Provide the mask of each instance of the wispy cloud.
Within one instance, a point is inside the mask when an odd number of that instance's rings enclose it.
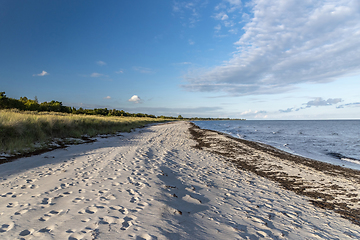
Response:
[[[195,27],[197,22],[199,22],[201,18],[201,14],[199,12],[201,9],[207,6],[207,1],[189,0],[185,1],[183,0],[181,1],[174,1],[173,7],[173,11],[175,15],[179,16],[182,21],[184,26],[187,26],[191,28]]]
[[[133,70],[137,71],[141,73],[148,74],[153,74],[157,72],[153,70],[154,69],[148,68],[143,67],[135,66],[134,65]]]
[[[302,107],[294,108],[296,107],[290,108],[285,109],[287,110],[281,110],[280,108],[279,112],[286,113],[297,111],[309,108],[315,106],[315,107],[326,106],[336,105],[336,104],[341,102],[344,101],[340,98],[330,98],[326,100],[325,100],[320,97],[318,97],[313,100],[306,102],[308,103],[301,104],[306,106]],[[340,106],[336,107],[339,108]]]
[[[97,61],[96,64],[100,66],[103,66],[108,64],[103,61]]]
[[[307,104],[306,105],[310,107],[313,106],[317,106],[315,107],[322,106],[328,106],[336,104],[343,101],[341,98],[333,98],[335,99],[330,98],[327,100],[325,100],[320,97],[318,97],[311,101],[307,102]]]
[[[245,111],[240,113],[240,116],[244,118],[266,118],[269,116],[265,113],[267,113],[267,111],[262,111],[256,110],[254,111],[250,109],[250,110]]]
[[[137,95],[133,95],[128,101],[130,102],[139,103],[141,102],[140,96],[139,98]]]
[[[190,45],[194,45],[195,43],[193,40],[189,39],[188,42]]]
[[[106,75],[94,72],[95,73],[93,73],[89,76],[94,77],[101,77],[106,76]]]
[[[190,65],[193,63],[191,62],[182,62],[178,63],[174,63],[171,65]]]
[[[233,34],[237,34],[237,27],[233,27],[242,22],[241,20],[240,22],[242,11],[242,2],[239,0],[223,0],[222,2],[215,7],[215,12],[212,17],[215,19],[220,21],[219,24],[214,27],[215,31],[215,33],[219,33],[222,25],[226,28],[231,28],[231,29],[227,31]],[[222,34],[221,37],[228,36],[223,34]],[[216,35],[217,38],[220,35]]]
[[[296,1],[254,0],[252,12],[253,16],[244,28],[245,32],[236,43],[237,49],[230,60],[221,65],[206,71],[190,72],[184,77],[188,84],[183,86],[187,91],[218,92],[225,92],[233,96],[264,94],[271,94],[285,92],[295,88],[298,83],[324,83],[333,81],[339,77],[360,72],[360,46],[359,42],[360,36],[360,3],[356,1],[343,0],[333,1],[322,0]]]
[[[352,102],[354,103],[349,103],[337,106],[337,108],[352,107],[360,107],[360,102]]]
[[[285,110],[281,110],[280,108],[279,112],[285,113],[292,112],[294,108],[288,108]]]
[[[40,72],[42,73],[37,74],[33,74],[33,76],[43,76],[48,75],[50,74],[45,71]]]
[[[109,96],[105,97],[103,98],[105,99],[111,99],[111,97]]]
[[[119,71],[115,71],[115,73],[120,74],[124,73],[124,70],[120,69]]]

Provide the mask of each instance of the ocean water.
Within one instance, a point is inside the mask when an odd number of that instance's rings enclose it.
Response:
[[[203,129],[209,129],[223,132],[238,138],[264,143],[290,153],[321,161],[354,169],[360,170],[360,120],[251,120],[241,121],[233,120],[231,121],[194,121],[194,123]]]

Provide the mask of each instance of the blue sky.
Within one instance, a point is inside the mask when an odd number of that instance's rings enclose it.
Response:
[[[7,96],[15,98],[26,96],[33,99],[36,95],[40,102],[55,100],[62,101],[64,105],[89,108],[113,108],[158,115],[243,118],[251,119],[360,119],[360,3],[356,0],[308,0],[304,1],[286,0],[264,0],[244,1],[240,0],[184,1],[153,0],[131,1],[43,1],[39,0],[29,1],[1,0],[0,5],[0,90],[5,91]]]

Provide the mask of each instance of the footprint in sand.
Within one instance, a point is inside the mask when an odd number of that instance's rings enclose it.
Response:
[[[16,215],[21,215],[26,213],[27,211],[28,213],[28,209],[23,209],[21,210],[20,210],[14,213]]]
[[[133,226],[132,220],[134,220],[137,218],[133,216],[127,216],[123,218],[123,220],[122,227],[119,229],[123,230],[127,230],[132,224]]]
[[[132,189],[128,189],[130,190],[126,190],[128,191],[130,195],[139,195]]]
[[[113,210],[118,211],[125,215],[129,214],[128,213],[128,209],[124,207],[120,206],[110,206],[110,209]]]
[[[99,220],[98,224],[115,224],[122,223],[122,219],[118,218],[120,217],[114,216],[105,216],[103,217],[99,217],[100,221]]]
[[[44,205],[52,205],[51,202],[51,198],[44,198],[43,200],[42,198],[41,204]]]
[[[85,199],[84,197],[78,197],[76,198],[71,202],[76,203],[77,203]]]
[[[135,203],[139,201],[141,199],[138,197],[132,197],[130,201],[131,203]]]
[[[99,190],[99,193],[102,194],[109,192],[109,189],[102,189],[104,190]]]
[[[89,206],[91,207],[87,207],[85,210],[85,212],[89,214],[93,214],[97,212],[98,210],[98,208],[94,206]]]
[[[34,231],[34,229],[27,229],[22,231],[18,234],[23,237],[23,236],[27,236],[33,233]]]
[[[116,197],[112,194],[108,194],[110,195],[100,197],[100,200],[103,201],[108,201],[116,199]]]
[[[9,192],[0,196],[3,197],[7,197],[13,195],[15,193]]]
[[[51,232],[54,228],[53,226],[51,226],[43,228],[38,231],[40,233],[47,233]]]
[[[138,236],[137,235],[136,240],[150,240],[153,238],[148,234],[142,234]]]
[[[52,210],[48,212],[49,213],[43,214],[45,215],[38,220],[41,221],[46,221],[50,219],[53,215],[57,215],[61,213],[62,212],[64,211],[62,210]]]
[[[0,233],[6,232],[10,230],[14,227],[14,222],[11,222],[7,224],[2,224],[0,228]]]
[[[68,240],[79,240],[84,238],[84,234],[80,233],[76,233],[72,234],[71,236],[69,236]]]
[[[149,204],[145,202],[143,203],[138,203],[136,209],[135,210],[139,212],[140,211],[144,210],[146,207],[146,206],[150,205]]]
[[[18,202],[16,202],[10,203],[12,202],[8,203],[7,207],[10,208],[15,207],[19,205]]]

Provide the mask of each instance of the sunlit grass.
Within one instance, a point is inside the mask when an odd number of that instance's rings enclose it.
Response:
[[[110,117],[82,115],[77,115],[61,113],[37,112],[23,112],[16,110],[0,110],[0,152],[14,152],[34,148],[35,144],[39,145],[50,141],[56,138],[79,138],[85,135],[93,137],[99,134],[113,134],[119,132],[129,132],[131,129],[144,126],[150,123],[164,122],[164,119],[149,118],[141,117]]]

